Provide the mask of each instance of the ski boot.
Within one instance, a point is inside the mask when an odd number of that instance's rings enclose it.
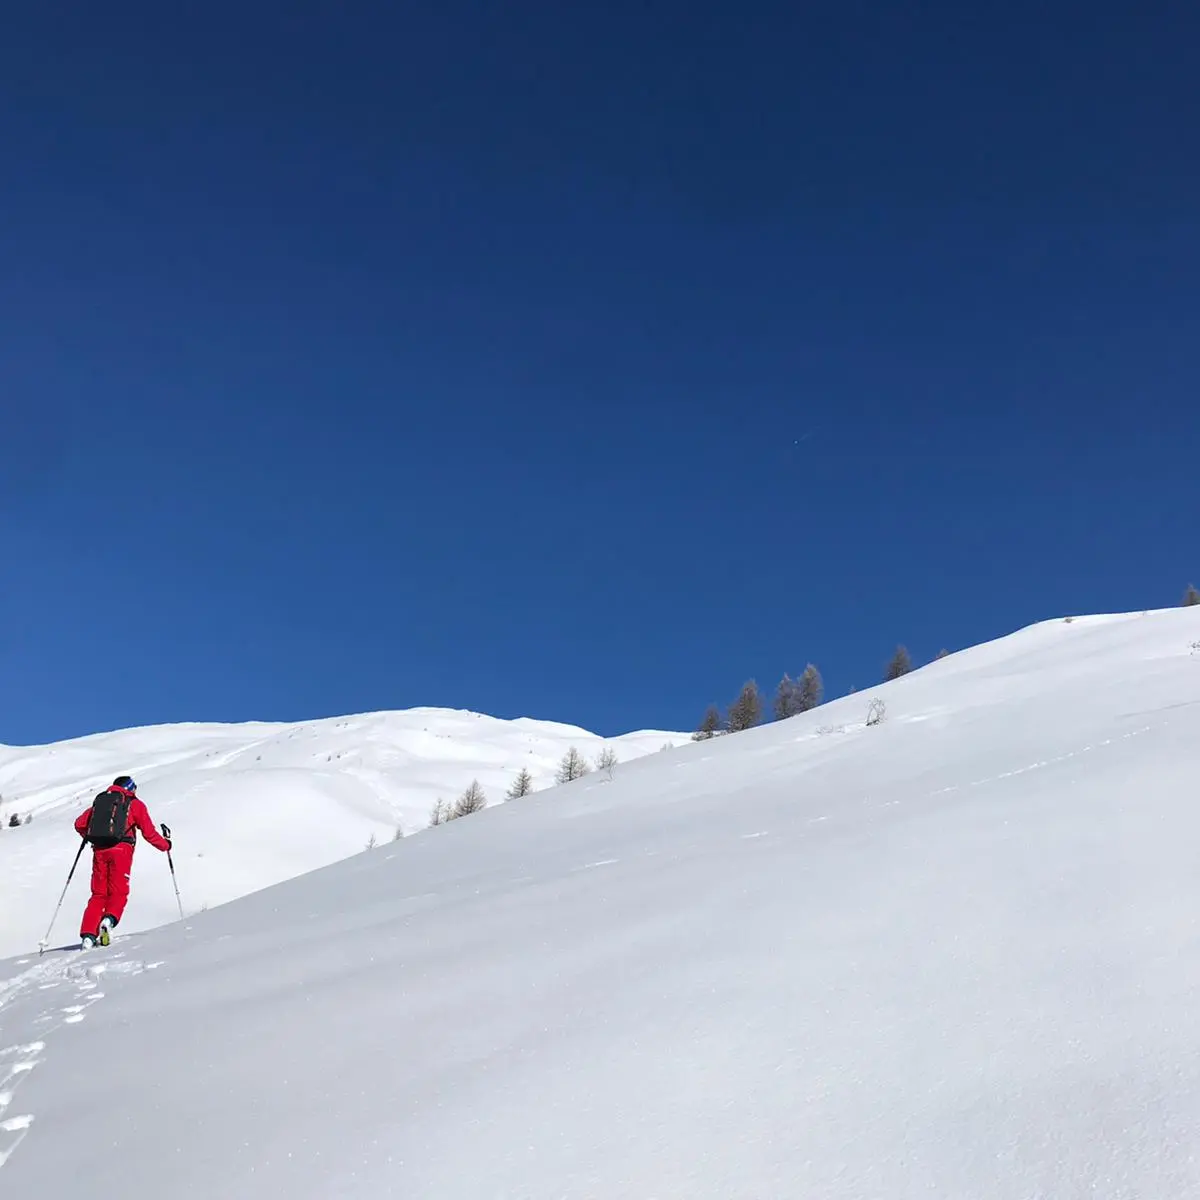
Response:
[[[105,916],[100,923],[99,938],[99,944],[106,947],[109,946],[111,941],[110,932],[115,924],[115,920],[110,916]]]

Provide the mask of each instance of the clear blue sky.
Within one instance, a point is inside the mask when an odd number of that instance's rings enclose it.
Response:
[[[1168,606],[1200,572],[1196,482],[1200,429],[1200,94],[1194,73],[1200,11],[1187,5],[651,3],[132,3],[10,6],[0,44],[0,742],[24,743],[161,720],[291,719],[424,703],[573,721],[609,734],[636,726],[693,727],[706,704],[817,662],[833,695],[875,682],[898,641],[921,660],[1056,614]]]

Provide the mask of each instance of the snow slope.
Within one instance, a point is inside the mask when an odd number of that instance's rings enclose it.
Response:
[[[1196,1029],[1200,1000],[1200,608],[1042,624],[788,722],[634,761],[605,783],[596,776],[352,858],[91,955],[53,954],[0,964],[0,1195],[73,1200],[81,1191],[133,1200],[434,1198],[452,1200],[672,1199],[971,1200],[1163,1200],[1200,1195],[1200,1065]],[[886,700],[885,722],[869,729],[862,721],[871,698]]]
[[[431,806],[441,796],[450,802],[477,778],[492,804],[500,802],[522,766],[528,769],[537,788],[551,787],[562,756],[572,744],[591,762],[608,745],[623,762],[688,740],[688,734],[646,730],[606,740],[574,726],[527,719],[507,721],[463,711],[412,709],[291,724],[183,724],[100,734],[42,747],[0,749],[0,822],[13,811],[34,821],[18,829],[0,828],[0,957],[35,948],[43,937],[80,842],[70,825],[98,791],[123,772],[133,775],[156,823],[168,823],[177,842],[174,857],[187,909],[210,907],[363,851],[369,839],[390,843],[399,827],[407,834],[426,827]],[[135,855],[132,897],[122,928],[129,933],[179,917],[166,861],[147,846]],[[88,860],[85,854],[68,893],[56,933],[75,935],[88,892]]]

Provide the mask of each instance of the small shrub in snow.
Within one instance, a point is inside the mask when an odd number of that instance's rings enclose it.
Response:
[[[599,754],[596,759],[596,769],[606,772],[607,778],[611,781],[614,770],[619,761],[617,754],[611,747],[605,747]]]
[[[533,780],[531,774],[526,768],[522,769],[506,793],[507,799],[512,800],[519,799],[533,792]]]
[[[393,833],[392,842],[398,842],[404,838],[403,827],[398,823]]]
[[[561,761],[555,777],[558,784],[565,784],[580,778],[589,773],[590,769],[585,758],[573,745],[566,753]]]
[[[11,814],[9,821],[9,827],[20,827],[22,822],[18,814],[15,812]]]
[[[365,849],[369,851],[375,848],[377,841],[373,832],[368,839]]]
[[[867,726],[874,726],[882,723],[886,716],[886,706],[883,700],[877,697],[870,701],[866,722]]]

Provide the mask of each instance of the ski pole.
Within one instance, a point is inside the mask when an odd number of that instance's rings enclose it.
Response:
[[[53,926],[56,920],[83,850],[87,843],[86,839],[81,839],[80,845],[61,894],[45,936],[39,944],[39,956],[43,954],[48,944]]]
[[[168,861],[178,905],[181,921],[184,917],[184,913],[176,876],[171,850],[169,848],[167,852]],[[164,823],[161,827],[163,836],[170,842],[171,840],[171,835],[169,827]]]

